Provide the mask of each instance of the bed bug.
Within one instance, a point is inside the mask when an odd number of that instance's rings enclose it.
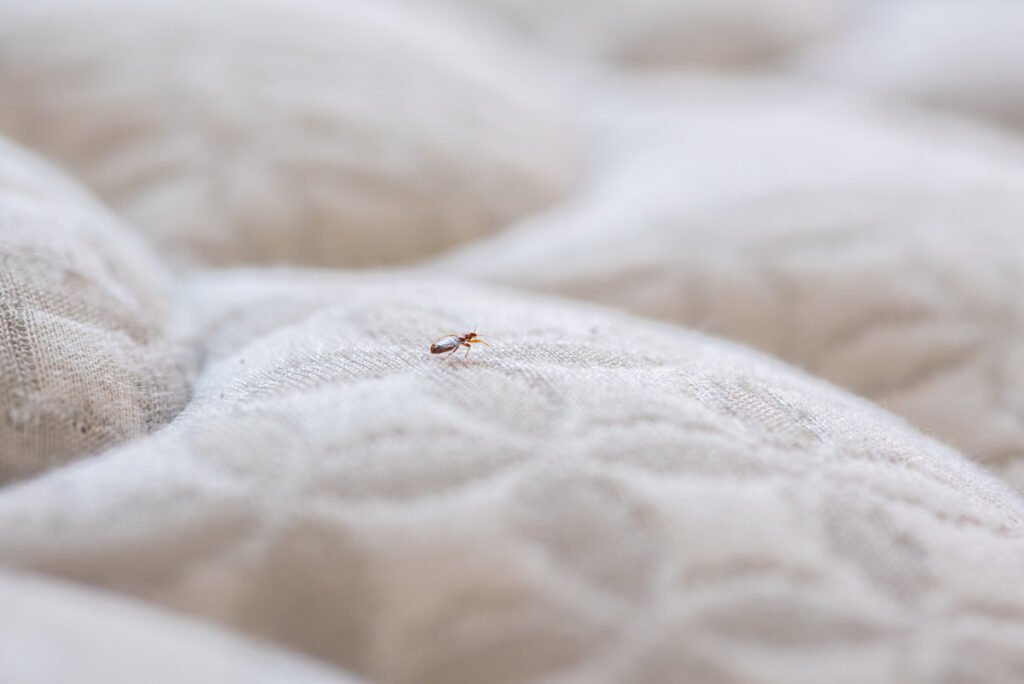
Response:
[[[446,360],[462,347],[466,347],[466,358],[471,350],[471,345],[479,343],[491,347],[488,343],[478,337],[475,330],[459,335],[452,333],[441,338],[432,343],[430,347],[430,353],[435,354],[449,353],[444,360]]]

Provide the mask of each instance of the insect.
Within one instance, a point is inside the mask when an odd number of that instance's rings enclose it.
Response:
[[[474,328],[474,331],[459,335],[452,333],[437,340],[430,346],[430,353],[435,354],[449,353],[444,360],[446,360],[462,347],[466,347],[466,358],[471,350],[471,345],[479,343],[491,347],[488,343],[478,337]]]

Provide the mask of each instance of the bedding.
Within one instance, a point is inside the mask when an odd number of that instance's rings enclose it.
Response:
[[[1024,161],[1011,82],[1024,60],[1004,35],[955,28],[1009,22],[1016,11],[996,1],[932,10],[912,0],[858,4],[819,0],[591,4],[400,0],[0,2],[0,682],[564,683],[856,684],[1018,684],[1024,677]],[[955,33],[973,79],[967,89],[941,49],[904,52],[891,46]],[[432,340],[473,330],[488,342],[445,359],[429,353]]]
[[[0,578],[0,599],[4,608],[0,618],[0,641],[3,645],[3,673],[6,681],[33,684],[39,682],[78,682],[83,684],[142,681],[161,683],[194,682],[198,683],[298,681],[313,684],[355,684],[358,680],[338,674],[292,654],[279,653],[266,644],[249,643],[229,633],[142,606],[118,597],[20,573],[4,572]]]

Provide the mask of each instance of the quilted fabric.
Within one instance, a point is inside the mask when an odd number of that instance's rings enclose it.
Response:
[[[970,29],[1013,20],[1011,4],[963,4],[826,0],[578,3],[435,0],[5,1],[0,3],[0,135],[0,241],[0,682],[48,684],[137,681],[440,684],[1020,684],[1024,679],[1024,243],[1024,148],[1014,127],[1024,60],[1004,33]],[[433,339],[475,330],[486,343],[441,359],[428,351]]]
[[[162,263],[88,196],[33,157],[0,140],[0,434],[0,484],[21,478],[159,428],[177,414],[187,401],[194,353],[182,338],[183,332],[172,307],[170,278]]]
[[[1024,595],[1011,591],[1024,571],[1021,501],[958,457],[870,406],[740,348],[603,311],[438,281],[409,280],[397,275],[345,277],[283,273],[220,276],[193,284],[208,361],[190,406],[167,431],[0,496],[0,554],[21,566],[128,592],[292,646],[379,681],[402,682],[639,681],[670,679],[682,673],[702,681],[922,681],[972,670],[997,679],[1019,671]],[[423,331],[486,313],[494,349],[443,365],[424,354]]]
[[[899,412],[924,429],[961,448],[1024,489],[1024,365],[1024,146],[962,124],[869,106],[835,94],[806,96],[789,84],[658,80],[614,92],[593,125],[603,144],[585,188],[558,209],[437,261],[427,269],[580,297],[735,338],[768,351]]]
[[[401,13],[387,1],[333,0],[159,0],[140,3],[133,0],[6,0],[0,10],[0,92],[6,93],[0,113],[0,130],[64,163],[119,211],[185,264],[281,261],[356,266],[408,261],[493,230],[516,217],[558,199],[574,180],[578,150],[568,112],[528,61],[487,33],[479,36],[406,7]]]

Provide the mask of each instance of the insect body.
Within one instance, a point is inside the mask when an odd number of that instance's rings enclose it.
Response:
[[[439,339],[431,345],[430,350],[431,354],[437,354],[448,353],[445,360],[452,355],[462,347],[466,347],[466,356],[467,358],[472,344],[478,343],[490,346],[487,342],[479,338],[475,330],[459,335],[453,333]]]

